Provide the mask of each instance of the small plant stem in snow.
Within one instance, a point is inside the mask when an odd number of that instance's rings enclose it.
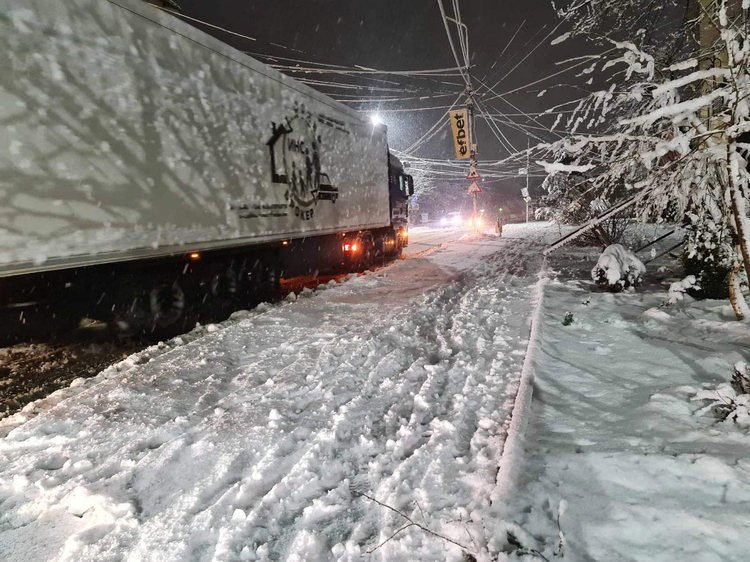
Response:
[[[393,507],[383,503],[365,493],[361,493],[362,496],[375,503],[392,511],[397,514],[408,522],[408,524],[400,528],[387,539],[371,550],[367,551],[369,555],[403,531],[412,526],[414,526],[431,535],[451,543],[459,547],[463,550],[474,555],[469,548],[456,541],[438,533],[437,533],[426,527],[417,523],[404,513]]]
[[[557,549],[554,554],[555,556],[564,557],[564,535],[561,529],[560,518],[560,514],[558,514],[557,518],[558,534],[559,540]]]

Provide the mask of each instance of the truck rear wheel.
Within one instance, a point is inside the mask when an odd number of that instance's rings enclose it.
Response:
[[[263,300],[275,300],[281,296],[281,263],[278,255],[274,253],[269,255],[262,261],[261,278],[261,291],[263,294]]]
[[[205,302],[195,304],[202,305],[202,309],[201,320],[207,320],[224,319],[227,315],[234,311],[240,303],[241,294],[240,281],[231,264],[224,269],[218,272],[213,275],[209,286],[210,292],[205,297]]]
[[[259,254],[248,258],[242,266],[238,281],[238,292],[237,305],[241,308],[247,308],[252,307],[264,301],[272,301],[280,296],[280,288],[281,268],[278,256],[272,252],[264,254]]]
[[[375,249],[373,237],[368,231],[358,237],[357,242],[360,249],[356,260],[355,267],[355,271],[364,271],[371,267],[374,261]]]
[[[144,333],[151,338],[160,339],[167,339],[178,335],[186,329],[186,296],[181,287],[176,283],[169,284],[165,283],[157,286],[148,293],[148,318],[145,326]]]
[[[234,300],[237,294],[238,288],[238,280],[234,270],[230,267],[225,272],[214,274],[211,284],[211,292],[213,297],[221,301],[230,300]]]
[[[149,305],[152,323],[161,326],[168,326],[173,324],[181,318],[185,309],[185,295],[179,285],[175,283],[170,285],[164,284],[153,289],[149,294]]]

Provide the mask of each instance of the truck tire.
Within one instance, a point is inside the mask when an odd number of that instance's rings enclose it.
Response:
[[[281,291],[281,264],[279,256],[274,252],[267,252],[253,255],[247,258],[240,269],[237,302],[238,308],[251,308],[264,301],[273,301],[280,297]]]
[[[185,313],[186,298],[184,292],[177,283],[164,283],[153,288],[148,294],[149,318],[146,333],[154,337],[170,337],[178,334],[183,326],[182,320]]]
[[[397,259],[401,257],[403,249],[402,240],[400,235],[400,231],[392,231],[392,234],[389,235],[389,240],[392,240],[393,244],[391,247],[392,248],[388,253],[388,259]]]
[[[357,238],[357,242],[360,246],[361,250],[356,262],[355,269],[360,272],[367,270],[373,264],[375,253],[375,246],[373,238],[369,232],[365,232]]]
[[[280,257],[275,253],[268,253],[262,261],[261,278],[261,291],[265,300],[273,301],[281,297],[281,264]]]
[[[208,294],[204,294],[205,302],[201,303],[201,321],[210,321],[223,320],[230,314],[235,311],[240,304],[241,294],[240,280],[232,265],[227,266],[214,273],[210,281]]]
[[[237,275],[231,267],[229,267],[224,271],[214,274],[211,283],[211,293],[214,298],[223,301],[235,299],[238,291],[238,283]]]

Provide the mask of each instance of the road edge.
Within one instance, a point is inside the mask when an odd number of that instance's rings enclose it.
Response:
[[[519,386],[514,403],[506,439],[503,446],[498,463],[498,472],[496,477],[495,488],[490,496],[490,504],[496,504],[507,499],[507,495],[515,481],[516,474],[521,461],[523,440],[528,423],[533,394],[534,372],[534,363],[538,351],[541,347],[540,336],[544,297],[544,292],[548,279],[548,270],[547,261],[545,255],[538,277],[533,296],[534,308],[531,318],[529,338],[519,381]]]

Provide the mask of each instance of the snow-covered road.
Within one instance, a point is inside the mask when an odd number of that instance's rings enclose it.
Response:
[[[419,524],[455,541],[450,542],[411,525],[368,557],[377,560],[462,560],[462,551],[485,553],[493,532],[488,507],[529,334],[530,305],[540,265],[540,228],[518,226],[499,238],[489,235],[466,237],[414,255],[374,273],[302,292],[295,300],[240,313],[221,325],[204,327],[181,339],[147,350],[87,381],[80,381],[0,423],[0,496],[0,559],[20,561],[188,560],[358,560],[405,525],[405,518],[364,495],[403,512]]]
[[[409,232],[409,245],[403,251],[404,255],[409,256],[417,254],[436,246],[450,242],[454,242],[467,232],[462,228],[419,227],[412,227]]]

